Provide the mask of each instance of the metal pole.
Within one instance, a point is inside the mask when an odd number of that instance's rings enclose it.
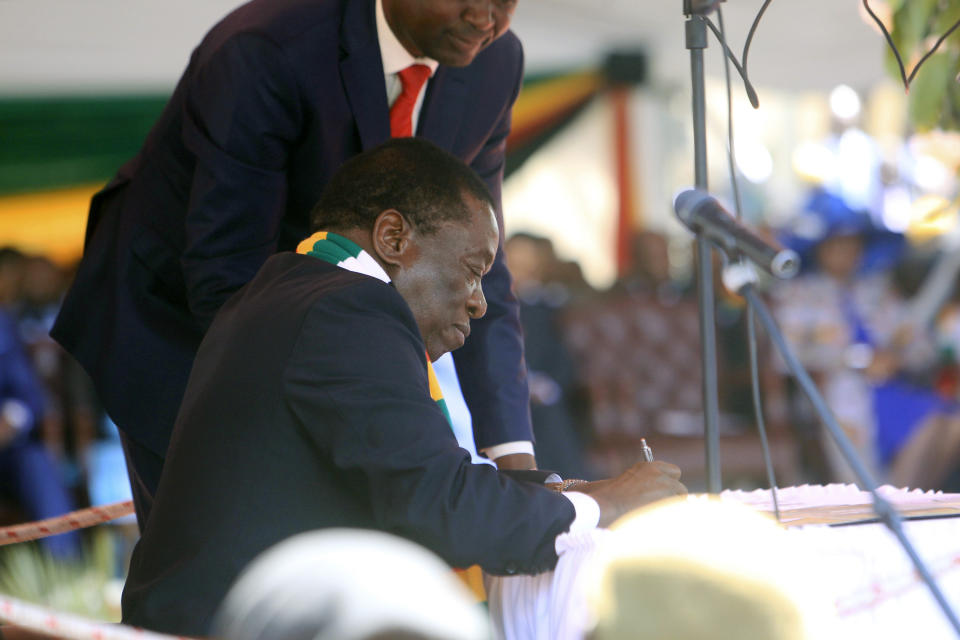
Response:
[[[718,493],[722,490],[719,456],[719,414],[717,384],[717,368],[712,253],[709,241],[698,233],[696,243],[698,266],[698,294],[700,317],[700,333],[702,352],[702,387],[707,485],[707,492]],[[691,66],[695,177],[695,187],[708,191],[705,107],[704,58],[703,51],[707,46],[707,29],[705,19],[699,15],[689,15],[685,24],[686,46],[690,51]]]

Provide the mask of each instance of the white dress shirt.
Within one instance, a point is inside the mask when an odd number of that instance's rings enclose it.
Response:
[[[383,11],[382,0],[376,0],[376,24],[379,44],[384,71],[388,106],[392,106],[401,93],[403,88],[399,75],[400,71],[414,64],[422,64],[430,68],[431,79],[439,65],[437,61],[424,57],[414,57],[405,49],[390,28]],[[428,79],[421,89],[414,106],[412,118],[412,131],[416,132]]]

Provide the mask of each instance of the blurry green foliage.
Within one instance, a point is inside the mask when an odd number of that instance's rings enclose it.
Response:
[[[925,131],[936,128],[947,130],[960,131],[960,27],[942,42],[936,53],[926,60],[911,82],[909,94],[909,111],[911,122],[917,131]],[[937,40],[960,19],[960,0],[887,0],[893,19],[891,37],[900,54],[908,77],[922,57],[933,47]],[[899,81],[900,71],[892,51],[886,53],[886,67]]]
[[[117,609],[109,602],[109,587],[115,576],[116,566],[113,535],[109,529],[101,527],[91,533],[86,542],[82,556],[75,560],[66,561],[52,557],[36,543],[24,543],[3,547],[0,551],[0,593],[22,600],[61,611],[107,622],[116,622],[119,618]]]

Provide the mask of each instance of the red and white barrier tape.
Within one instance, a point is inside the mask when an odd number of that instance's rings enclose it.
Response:
[[[13,625],[66,640],[175,640],[189,640],[181,636],[171,636],[122,625],[97,622],[71,614],[62,613],[5,596],[0,594],[0,619]]]
[[[88,527],[132,514],[134,510],[132,501],[124,501],[106,505],[93,507],[68,513],[58,517],[6,527],[0,528],[0,546],[32,540]]]
[[[181,636],[171,636],[122,625],[97,622],[76,615],[59,612],[0,594],[0,620],[19,627],[65,640],[175,640],[189,640]],[[0,528],[0,546],[37,539],[88,527],[133,514],[134,508],[132,501],[123,501],[107,505],[93,507],[68,513],[58,517]]]

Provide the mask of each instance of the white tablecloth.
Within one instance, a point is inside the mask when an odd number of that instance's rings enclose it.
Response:
[[[911,639],[936,640],[956,637],[926,586],[920,580],[896,538],[880,523],[832,526],[822,524],[791,527],[787,531],[787,540],[812,561],[809,575],[833,609],[828,620],[828,637],[848,639],[895,640]],[[616,532],[597,530],[577,535],[564,535],[559,543],[562,550],[556,570],[535,576],[487,577],[486,584],[490,613],[499,638],[510,640],[581,640],[590,624],[586,600],[589,577],[602,548]],[[960,606],[960,517],[940,517],[907,521],[904,529],[956,611]],[[869,504],[869,498],[853,487],[814,487],[783,490],[784,504],[793,510],[810,510],[816,503],[835,512],[837,507]],[[897,504],[916,512],[926,503],[936,510],[957,497],[889,489],[884,493]],[[746,503],[762,509],[766,506],[763,494],[728,492],[722,498]]]

